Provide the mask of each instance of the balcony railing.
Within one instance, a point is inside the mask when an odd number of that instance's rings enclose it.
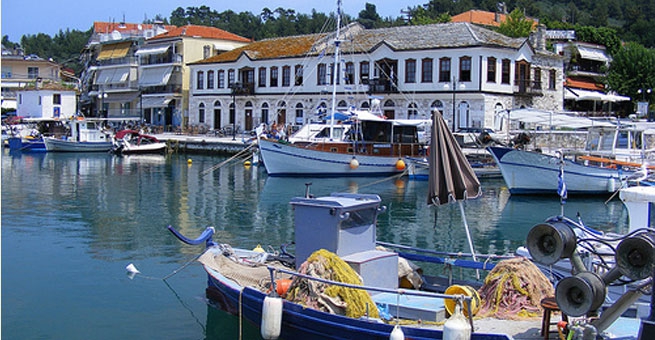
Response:
[[[368,84],[370,93],[399,93],[398,88],[396,83],[390,80],[382,79],[370,79]]]
[[[143,94],[155,94],[178,93],[182,93],[182,85],[180,84],[168,84],[170,85],[160,86],[142,87],[141,90]]]
[[[543,95],[542,83],[541,81],[525,80],[519,80],[517,84],[514,87],[514,93],[518,95],[535,96],[539,96]]]
[[[165,55],[154,55],[146,57],[142,57],[140,65],[142,66],[149,65],[170,64],[181,65],[183,61],[183,56],[180,54],[169,54]]]

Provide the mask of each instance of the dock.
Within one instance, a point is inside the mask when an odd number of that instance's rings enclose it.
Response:
[[[207,135],[188,135],[172,133],[164,133],[160,134],[153,134],[156,138],[167,143],[170,149],[176,152],[184,152],[206,154],[212,154],[233,155],[242,151],[248,147],[252,141],[253,137],[244,135],[228,136],[223,137]]]

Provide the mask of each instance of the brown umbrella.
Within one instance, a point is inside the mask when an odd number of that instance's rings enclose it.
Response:
[[[481,195],[481,184],[452,134],[449,130],[441,114],[436,109],[432,115],[432,123],[429,162],[429,175],[427,204],[437,206],[448,203],[458,202],[470,249],[473,260],[477,261],[471,237],[464,210],[462,201],[471,198],[475,198]],[[476,271],[478,278],[480,273]]]
[[[442,116],[437,110],[432,116],[432,124],[429,161],[429,188],[427,201],[428,205],[440,205],[457,201],[478,197],[481,193],[480,183],[469,163],[446,124]]]

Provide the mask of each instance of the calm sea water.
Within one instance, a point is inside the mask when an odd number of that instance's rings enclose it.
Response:
[[[258,329],[208,305],[204,293],[206,278],[203,269],[196,262],[180,269],[201,252],[202,248],[183,245],[168,233],[165,226],[173,225],[190,237],[195,237],[207,226],[215,226],[219,242],[250,248],[259,244],[276,246],[293,241],[293,218],[288,199],[305,194],[305,183],[312,182],[310,192],[317,196],[339,191],[379,194],[388,209],[379,219],[378,236],[380,240],[448,251],[468,251],[460,210],[457,204],[435,208],[426,206],[427,183],[394,179],[317,179],[269,178],[263,169],[234,163],[214,169],[225,157],[191,155],[114,157],[106,154],[10,154],[3,149],[1,163],[2,339],[257,339]],[[477,252],[505,254],[522,245],[530,227],[561,211],[557,197],[510,197],[501,180],[485,180],[483,184],[483,197],[463,203]],[[569,199],[564,209],[569,217],[579,212],[586,224],[605,231],[626,232],[628,215],[619,199],[604,205],[605,197]],[[124,266],[133,262],[142,273],[133,279],[127,277]],[[166,282],[160,279],[177,270]]]

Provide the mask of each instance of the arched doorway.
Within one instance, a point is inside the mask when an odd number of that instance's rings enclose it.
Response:
[[[218,130],[221,128],[221,104],[218,100],[214,102],[213,119],[213,129]]]

